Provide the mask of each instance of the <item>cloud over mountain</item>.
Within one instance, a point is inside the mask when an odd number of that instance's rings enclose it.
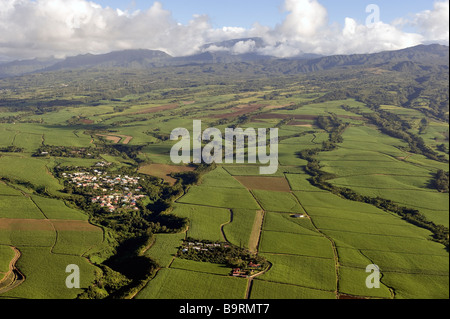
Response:
[[[287,13],[285,20],[273,28],[264,26],[263,21],[248,29],[236,27],[213,28],[209,17],[205,15],[194,16],[188,24],[180,24],[174,19],[172,13],[164,8],[162,3],[156,2],[146,10],[129,12],[101,6],[91,1],[79,0],[0,0],[0,60],[21,59],[52,56],[60,57],[86,53],[104,53],[116,50],[141,48],[146,49],[162,50],[174,56],[180,56],[198,53],[205,44],[239,38],[261,37],[266,43],[265,47],[258,46],[251,40],[238,42],[231,48],[209,47],[218,50],[227,50],[235,54],[253,52],[284,57],[293,56],[303,52],[325,54],[367,53],[389,49],[399,49],[418,44],[433,41],[448,44],[449,35],[448,28],[448,0],[435,2],[433,9],[418,13],[408,18],[400,18],[391,24],[380,22],[371,27],[360,24],[350,17],[345,20],[344,26],[329,23],[327,9],[317,0],[285,0],[284,9]],[[410,33],[402,31],[403,26],[415,27],[416,33]]]

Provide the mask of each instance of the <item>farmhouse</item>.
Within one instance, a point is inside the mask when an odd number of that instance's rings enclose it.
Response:
[[[251,268],[255,268],[256,269],[261,267],[261,264],[255,264],[252,262],[250,262],[248,266]]]
[[[232,276],[235,277],[241,277],[245,278],[248,277],[247,271],[243,270],[239,268],[236,268],[232,270]]]

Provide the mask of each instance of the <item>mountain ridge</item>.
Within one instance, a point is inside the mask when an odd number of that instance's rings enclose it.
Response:
[[[438,44],[420,45],[400,50],[386,51],[369,54],[336,55],[317,57],[308,54],[292,58],[279,58],[255,53],[235,54],[224,51],[205,51],[194,55],[182,57],[174,57],[162,51],[142,49],[115,51],[109,53],[96,55],[92,54],[78,55],[61,60],[52,58],[17,61],[0,64],[0,77],[8,77],[24,75],[30,73],[77,69],[100,68],[121,68],[140,69],[195,65],[242,63],[253,63],[262,65],[268,70],[282,67],[284,73],[306,73],[343,67],[353,67],[367,65],[381,66],[391,63],[390,69],[400,72],[420,68],[420,64],[448,66],[449,52],[449,47]],[[226,41],[218,44],[225,44],[229,47],[241,40],[237,39],[233,41]]]

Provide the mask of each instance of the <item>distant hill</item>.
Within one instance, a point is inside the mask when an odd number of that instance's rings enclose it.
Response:
[[[9,62],[0,64],[0,77],[18,76],[33,72],[42,70],[59,62],[60,60],[53,58],[47,59],[38,59],[18,61]]]
[[[190,56],[182,57],[173,57],[164,52],[156,50],[127,50],[98,55],[89,54],[70,57],[63,60],[50,59],[44,60],[38,60],[18,61],[0,64],[0,77],[7,77],[27,74],[28,73],[76,69],[101,68],[121,68],[140,69],[192,65],[218,65],[246,63],[246,68],[252,67],[256,70],[270,74],[293,74],[314,72],[324,70],[369,66],[374,67],[381,67],[385,69],[400,72],[415,72],[424,69],[436,68],[437,69],[448,68],[449,52],[449,47],[437,44],[423,45],[395,51],[388,51],[372,54],[337,55],[321,57],[305,54],[294,58],[284,59],[261,55],[256,53],[234,54],[229,51],[206,51],[213,45],[218,47],[231,48],[238,42],[253,40],[258,47],[264,45],[259,38],[249,38],[232,40],[213,44],[209,44],[203,47],[205,52]]]
[[[378,53],[370,54],[338,55],[306,60],[294,61],[291,60],[273,65],[267,65],[267,69],[276,68],[281,72],[286,74],[301,73],[306,73],[337,68],[348,67],[361,67],[359,66],[383,67],[389,70],[393,70],[401,72],[414,69],[417,70],[421,69],[421,65],[428,68],[432,66],[448,66],[449,56],[449,47],[436,44],[431,45],[421,45],[397,51],[387,51]]]
[[[202,64],[223,64],[244,62],[248,62],[269,61],[276,60],[276,58],[269,56],[265,56],[254,53],[237,54],[233,54],[229,52],[225,51],[218,51],[212,52],[208,51],[206,52],[190,56],[173,58],[172,65]]]
[[[89,54],[66,58],[65,60],[48,67],[42,71],[52,71],[64,69],[91,68],[91,67],[104,68],[115,68],[113,67],[130,68],[155,67],[164,65],[164,62],[172,58],[171,56],[164,52],[155,50],[130,50],[118,51],[100,55]]]

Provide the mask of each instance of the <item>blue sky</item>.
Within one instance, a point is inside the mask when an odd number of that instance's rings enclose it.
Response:
[[[282,9],[284,0],[228,0],[224,1],[212,0],[160,0],[159,2],[163,4],[164,9],[171,11],[174,18],[179,22],[185,24],[190,20],[194,14],[207,14],[210,18],[213,27],[220,28],[224,26],[228,26],[250,28],[256,21],[263,25],[272,27],[282,22],[286,14]],[[361,23],[365,21],[367,14],[365,11],[367,5],[372,4],[376,4],[380,7],[381,19],[384,22],[389,23],[398,18],[406,18],[410,15],[426,10],[431,10],[433,7],[433,0],[415,0],[411,1],[399,0],[318,0],[322,5],[327,8],[330,22],[343,24],[346,17],[351,17]],[[154,2],[146,0],[93,0],[98,4],[124,10],[128,9],[132,11],[137,9],[144,10],[148,9]]]

